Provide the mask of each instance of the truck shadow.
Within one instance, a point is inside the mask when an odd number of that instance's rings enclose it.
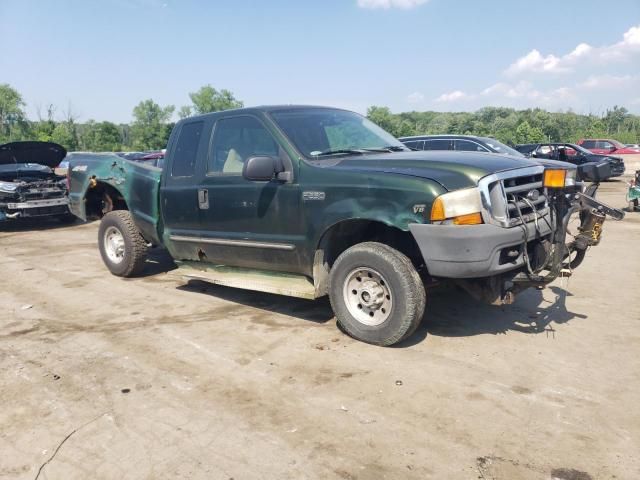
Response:
[[[527,334],[538,334],[555,335],[553,324],[562,324],[574,319],[585,319],[586,315],[569,311],[566,306],[566,298],[572,294],[557,286],[552,286],[547,290],[546,297],[553,300],[547,300],[540,290],[531,289],[520,294],[513,305],[497,307],[483,304],[475,300],[465,292],[457,289],[445,289],[431,292],[422,324],[411,337],[399,343],[394,347],[405,348],[422,342],[429,335],[449,337],[461,337],[488,334],[505,334],[509,331],[515,331]],[[335,317],[327,296],[313,301],[210,284],[202,281],[192,280],[184,285],[176,287],[180,290],[208,295],[231,302],[269,312],[319,324],[327,323]]]
[[[588,316],[567,310],[566,299],[573,294],[558,286],[552,286],[544,290],[530,289],[518,294],[514,305],[496,306],[487,305],[477,301],[461,289],[447,284],[428,290],[426,311],[421,325],[411,337],[397,344],[396,347],[405,348],[420,343],[429,335],[448,337],[461,337],[488,334],[498,335],[513,331],[529,334],[555,335],[553,324],[562,324],[574,319],[584,319]],[[319,324],[328,322],[335,317],[327,296],[314,301],[217,285],[197,280],[191,280],[177,288],[184,291],[207,295],[238,304]],[[144,271],[139,277],[149,277],[176,269],[176,265],[167,251],[160,248],[151,249]]]
[[[139,278],[143,278],[152,277],[159,274],[169,272],[178,268],[168,251],[163,248],[150,248],[148,251],[147,258],[142,272],[136,276]]]
[[[196,292],[242,305],[315,323],[322,324],[331,320],[334,316],[327,296],[317,300],[308,300],[262,292],[246,290],[207,283],[199,280],[189,280],[186,284],[176,288],[183,291]]]
[[[558,286],[551,286],[546,291],[530,289],[518,295],[514,304],[502,306],[490,306],[477,301],[463,291],[453,287],[432,291],[428,298],[425,316],[421,325],[413,336],[397,345],[402,348],[419,343],[429,335],[449,337],[460,337],[487,334],[506,334],[509,330],[529,334],[538,334],[555,335],[553,324],[563,324],[575,319],[585,319],[587,315],[567,310],[566,299],[573,294]]]

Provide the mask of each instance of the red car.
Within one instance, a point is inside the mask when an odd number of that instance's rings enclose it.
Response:
[[[620,154],[640,154],[640,151],[627,147],[623,144],[615,140],[609,139],[581,139],[578,144],[594,153],[603,155]]]

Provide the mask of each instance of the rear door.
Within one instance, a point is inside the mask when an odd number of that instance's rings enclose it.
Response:
[[[164,242],[174,257],[178,259],[197,259],[197,246],[193,244],[175,243],[170,239],[174,237],[193,237],[199,235],[201,218],[198,203],[198,189],[196,173],[196,168],[205,162],[211,122],[201,119],[182,123],[173,134],[170,147],[167,156],[168,161],[164,170],[160,194],[160,208],[164,225]]]

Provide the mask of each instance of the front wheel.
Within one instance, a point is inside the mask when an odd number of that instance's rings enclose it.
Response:
[[[425,289],[420,277],[409,259],[402,253],[386,245],[375,242],[365,242],[351,247],[341,254],[332,267],[329,279],[329,294],[331,303],[339,325],[351,336],[364,342],[384,346],[392,345],[411,335],[421,322],[424,312],[426,301]]]
[[[103,261],[113,275],[124,277],[133,277],[140,273],[144,267],[147,253],[147,245],[137,228],[129,211],[123,210],[116,210],[107,213],[101,220],[98,237],[99,248]]]

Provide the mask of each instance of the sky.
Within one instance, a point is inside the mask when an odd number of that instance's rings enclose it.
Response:
[[[69,111],[79,120],[130,122],[134,105],[149,97],[161,105],[189,105],[188,94],[207,84],[230,90],[248,106],[266,104],[309,104],[341,107],[364,113],[370,105],[387,106],[394,112],[415,110],[472,111],[487,105],[521,108],[541,107],[549,110],[599,114],[616,104],[640,114],[640,0],[232,0],[0,0],[0,83],[8,83],[23,95],[28,116],[34,119],[52,103],[60,119]]]

